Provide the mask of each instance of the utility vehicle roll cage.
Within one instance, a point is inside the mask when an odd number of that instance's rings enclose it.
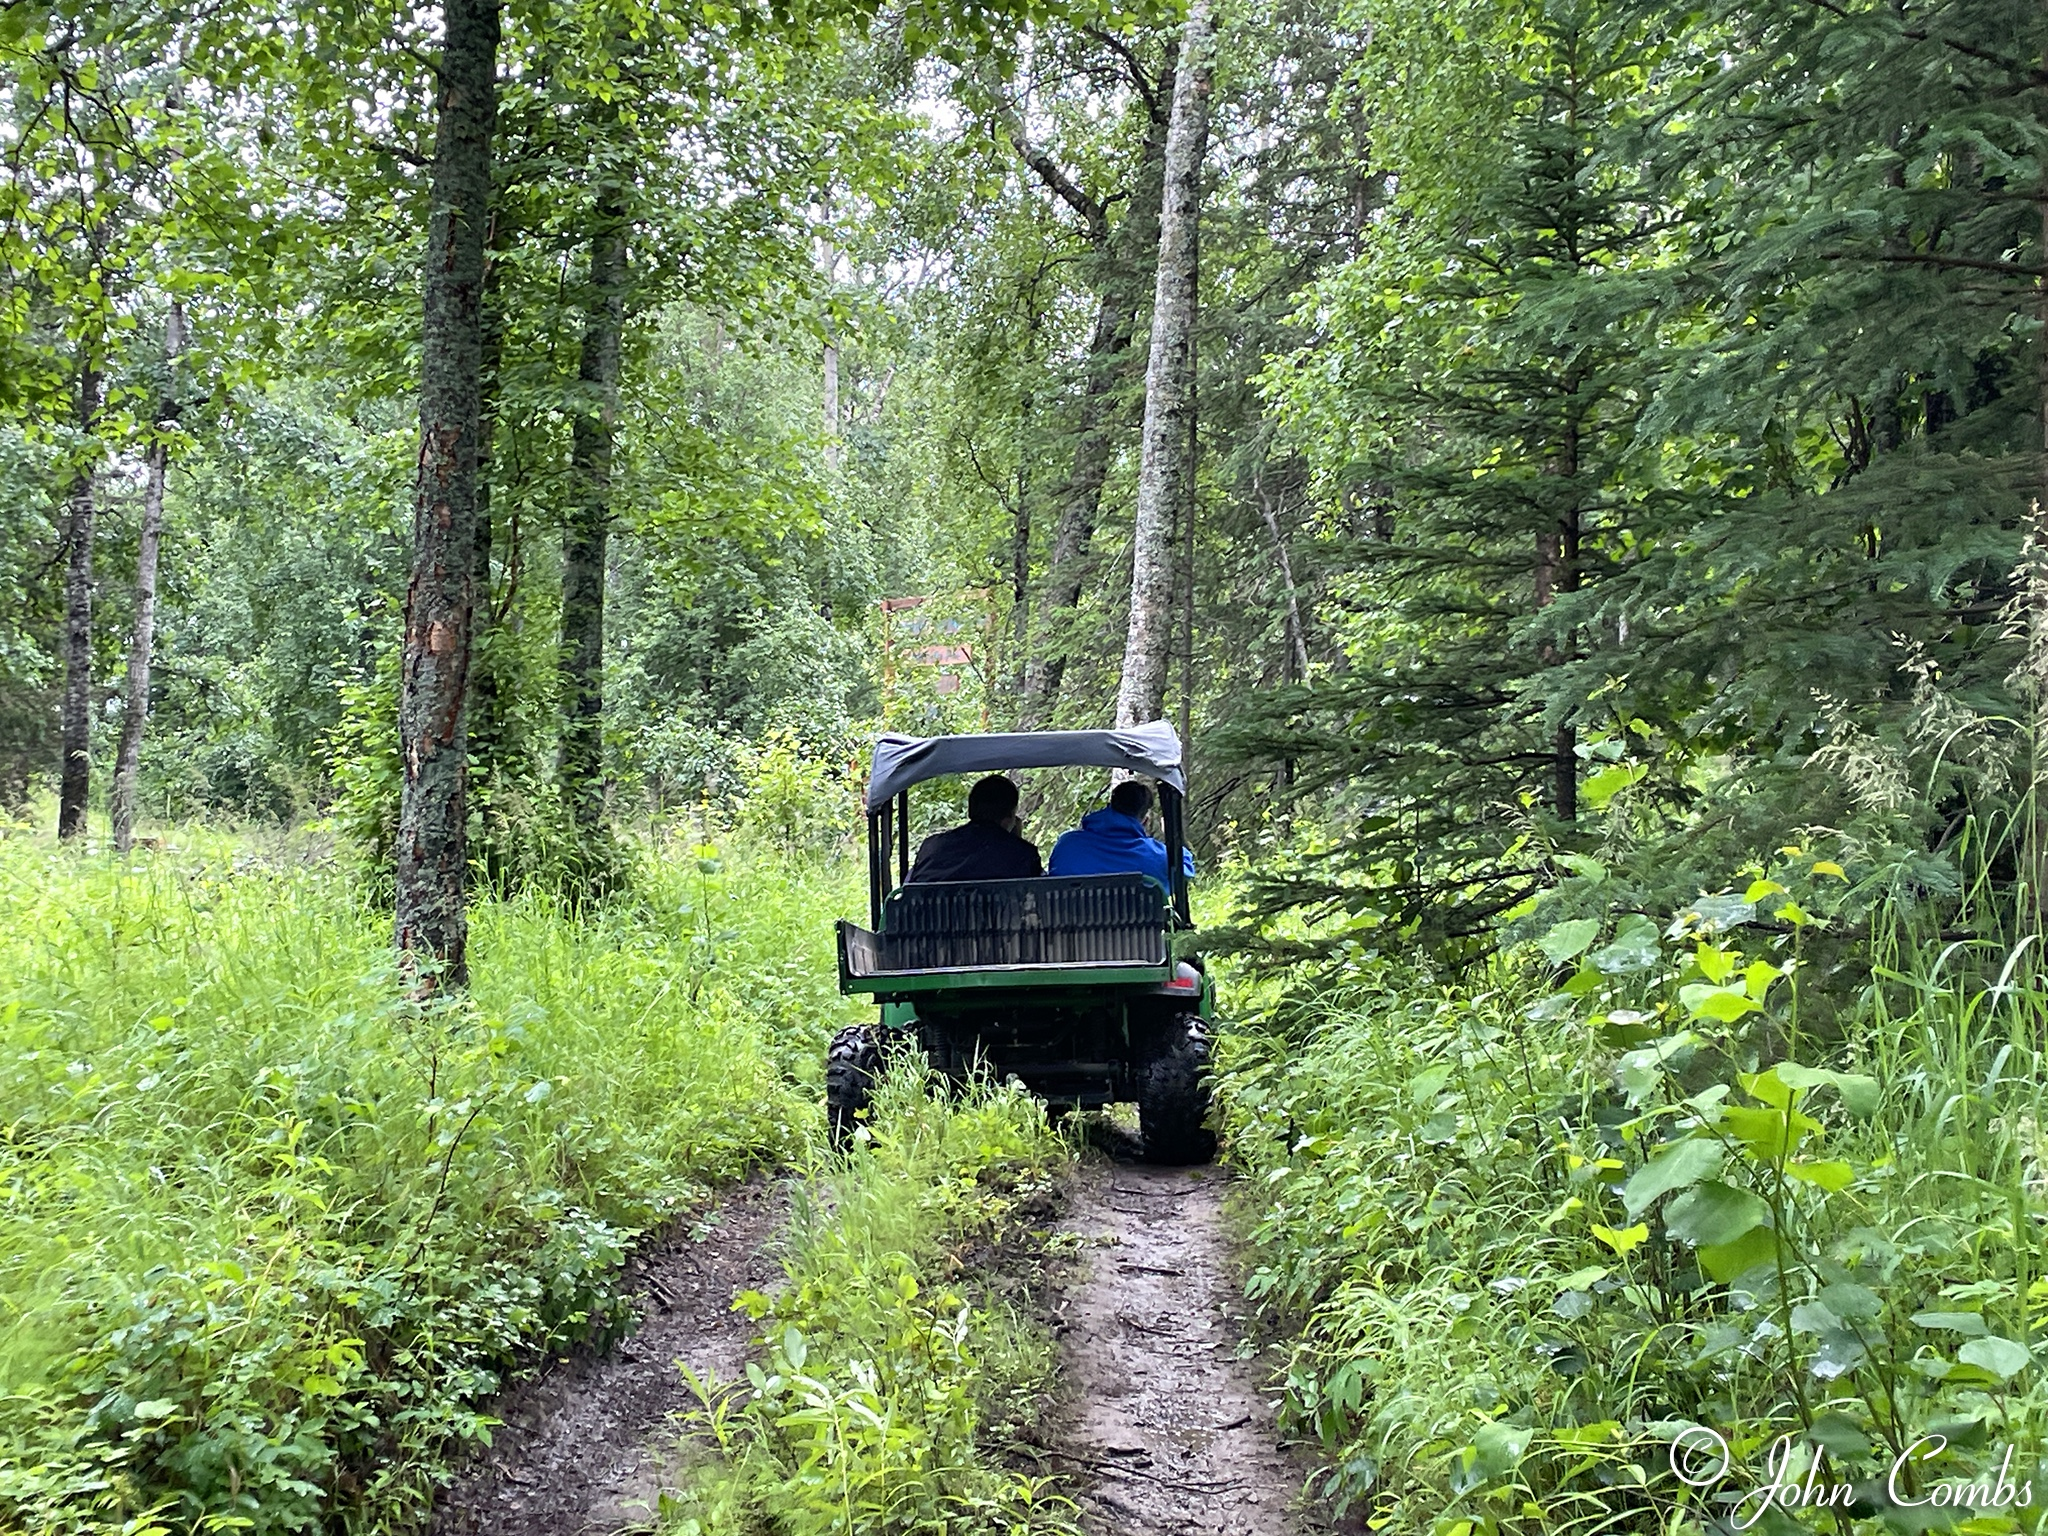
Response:
[[[912,859],[909,790],[917,784],[939,777],[1039,767],[1107,767],[1149,777],[1158,782],[1169,883],[1169,907],[1174,927],[1192,927],[1184,859],[1185,780],[1181,743],[1171,726],[1162,721],[1120,730],[990,733],[922,738],[891,734],[878,739],[865,799],[868,839],[871,924],[880,929],[887,896],[908,877]]]

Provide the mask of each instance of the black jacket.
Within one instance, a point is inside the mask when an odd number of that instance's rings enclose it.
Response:
[[[1040,851],[1030,842],[996,824],[972,822],[925,839],[905,883],[924,883],[1035,878],[1043,873]]]

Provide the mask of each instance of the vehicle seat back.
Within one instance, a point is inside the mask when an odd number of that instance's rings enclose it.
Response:
[[[1140,874],[904,885],[885,899],[879,943],[881,968],[887,972],[1020,965],[1163,965],[1166,961],[1166,894],[1158,884]]]

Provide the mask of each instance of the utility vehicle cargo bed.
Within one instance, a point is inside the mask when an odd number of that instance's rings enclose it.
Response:
[[[988,970],[1162,967],[1167,964],[1165,891],[1153,881],[1135,874],[906,885],[887,896],[879,934],[843,921],[839,926],[842,971],[847,980]]]

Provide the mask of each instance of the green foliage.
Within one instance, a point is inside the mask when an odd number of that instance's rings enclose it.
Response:
[[[241,844],[186,833],[180,851],[129,864],[83,864],[28,840],[0,843],[6,991],[0,1011],[0,1523],[25,1532],[221,1528],[286,1531],[365,1521],[385,1529],[418,1515],[441,1457],[486,1429],[478,1405],[519,1363],[616,1326],[620,1263],[635,1236],[681,1211],[709,1185],[796,1153],[812,1120],[818,1045],[839,1013],[819,911],[852,901],[845,868],[656,842],[636,851],[635,900],[571,924],[544,901],[485,902],[475,912],[480,985],[460,1004],[410,1003],[390,960],[388,920],[363,907],[313,843]]]
[[[740,1300],[763,1326],[764,1359],[750,1364],[744,1401],[714,1383],[699,1383],[703,1415],[722,1457],[686,1494],[663,1500],[663,1529],[673,1536],[732,1531],[821,1536],[837,1532],[1072,1533],[1072,1506],[1043,1479],[992,1466],[983,1441],[988,1425],[1016,1420],[1049,1371],[1050,1344],[962,1263],[971,1254],[990,1269],[1024,1254],[1023,1213],[1043,1201],[1066,1156],[1038,1103],[1018,1089],[981,1084],[949,1097],[918,1064],[892,1066],[849,1155],[822,1168],[802,1194],[792,1221],[784,1287],[773,1296],[750,1292]]]
[[[1631,1521],[1667,1528],[1730,1517],[1724,1497],[1767,1485],[1777,1436],[1790,1436],[1797,1481],[1822,1451],[1830,1478],[1879,1486],[1900,1456],[1906,1492],[1995,1472],[2005,1445],[2038,1445],[2048,1400],[2030,1345],[2044,1300],[2037,1125],[2048,1102],[2039,989],[2014,983],[2015,953],[1993,938],[1951,946],[1910,930],[1911,909],[1881,911],[1872,934],[1886,962],[1863,990],[1813,965],[1846,882],[1839,867],[1791,851],[1778,868],[1654,923],[1641,913],[1565,921],[1495,958],[1476,986],[1445,990],[1400,964],[1360,965],[1329,989],[1302,987],[1225,1045],[1224,1093],[1234,1152],[1260,1189],[1250,1293],[1272,1316],[1302,1328],[1287,1371],[1287,1415],[1323,1448],[1323,1491],[1395,1525],[1537,1532]],[[1673,1475],[1672,1444],[1701,1425],[1725,1436],[1734,1462],[1725,1480],[1696,1488]],[[1842,1529],[1828,1510],[1785,1510],[1791,1524]],[[2031,1518],[2007,1504],[1986,1530]],[[1946,1436],[1933,1457],[1916,1440]],[[1833,986],[1833,1013],[1812,1005]],[[1990,932],[1996,907],[1972,914]]]

